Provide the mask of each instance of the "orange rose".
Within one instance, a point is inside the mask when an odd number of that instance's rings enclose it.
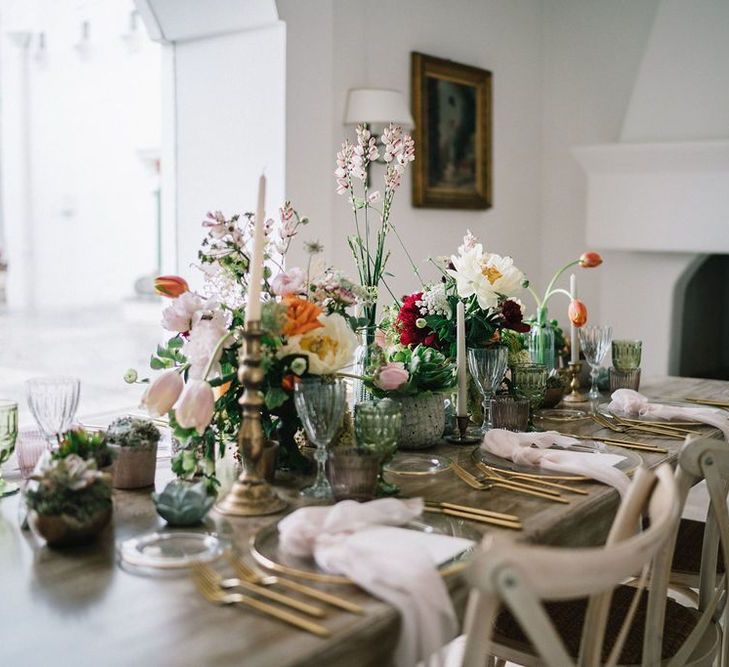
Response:
[[[568,314],[569,318],[573,325],[578,328],[582,327],[587,321],[587,309],[584,303],[578,299],[574,299],[569,303]]]
[[[296,296],[288,296],[283,298],[283,302],[287,307],[287,321],[282,330],[288,337],[303,334],[323,326],[318,317],[322,314],[322,310],[318,306],[311,302]]]

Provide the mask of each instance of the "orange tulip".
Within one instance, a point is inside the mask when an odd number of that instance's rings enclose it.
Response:
[[[154,279],[154,286],[156,293],[162,296],[170,298],[176,298],[189,291],[189,285],[184,279],[178,276],[160,276]]]
[[[580,256],[579,262],[580,266],[584,268],[593,268],[598,266],[602,264],[603,260],[600,254],[596,252],[592,251],[587,251]]]
[[[295,380],[295,376],[292,374],[288,374],[283,377],[281,384],[282,389],[288,392],[292,392],[294,390]]]
[[[283,302],[287,307],[287,321],[283,328],[283,331],[288,337],[303,334],[323,326],[318,317],[322,314],[322,310],[318,306],[311,302],[296,296],[288,296],[283,298]]]
[[[575,327],[582,327],[587,321],[588,315],[586,306],[580,299],[572,299],[568,308],[568,315],[571,322]]]

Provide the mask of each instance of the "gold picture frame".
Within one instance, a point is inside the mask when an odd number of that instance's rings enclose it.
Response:
[[[417,155],[414,165],[413,182],[413,206],[428,208],[485,209],[492,207],[492,75],[490,71],[419,53],[411,52],[411,99],[415,128],[414,133]]]

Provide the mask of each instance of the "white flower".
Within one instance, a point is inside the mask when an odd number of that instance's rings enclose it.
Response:
[[[459,254],[463,254],[465,252],[474,248],[478,242],[478,240],[476,236],[472,234],[470,230],[467,230],[466,234],[463,238],[463,243],[458,249]]]
[[[452,315],[451,308],[445,292],[445,286],[442,284],[428,285],[423,291],[421,300],[416,302],[416,306],[420,309],[421,314],[425,316],[430,315],[440,315],[450,319]]]
[[[193,379],[203,379],[204,372],[219,341],[229,331],[224,313],[220,310],[212,312],[200,311],[198,320],[194,322],[188,339],[181,350],[190,364],[189,377]],[[219,360],[222,354],[222,347],[217,352],[212,363],[212,371],[210,378],[220,373]],[[229,339],[224,347],[231,345],[233,341]]]
[[[521,289],[524,279],[523,273],[514,265],[511,257],[503,257],[494,253],[484,253],[481,243],[477,243],[460,254],[450,257],[455,269],[447,272],[455,279],[458,293],[461,298],[467,298],[475,294],[479,305],[484,310],[497,306],[500,296],[510,297],[516,294]]]
[[[203,307],[203,300],[195,294],[191,292],[186,292],[174,300],[171,305],[164,309],[162,315],[162,325],[164,329],[175,332],[183,333],[190,330],[195,313]]]
[[[338,314],[322,315],[318,318],[323,326],[303,334],[290,337],[285,345],[278,350],[277,356],[281,358],[291,355],[306,355],[309,360],[309,372],[315,375],[332,374],[345,367],[352,364],[355,351],[359,343],[358,338],[352,330],[344,317]]]

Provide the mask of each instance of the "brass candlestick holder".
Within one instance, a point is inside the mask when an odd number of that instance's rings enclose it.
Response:
[[[587,396],[584,394],[579,392],[580,385],[579,376],[582,366],[582,362],[568,362],[569,370],[571,377],[570,387],[571,387],[572,392],[562,399],[564,403],[584,403],[588,401]]]
[[[238,444],[243,464],[243,471],[225,498],[216,504],[216,511],[231,516],[257,516],[277,513],[286,507],[287,503],[279,497],[258,472],[258,464],[263,453],[265,442],[261,421],[261,410],[264,400],[260,389],[264,375],[261,365],[261,341],[262,333],[260,321],[247,322],[243,335],[245,340],[241,349],[238,376],[245,389],[239,401],[242,408],[242,418],[238,434]]]

